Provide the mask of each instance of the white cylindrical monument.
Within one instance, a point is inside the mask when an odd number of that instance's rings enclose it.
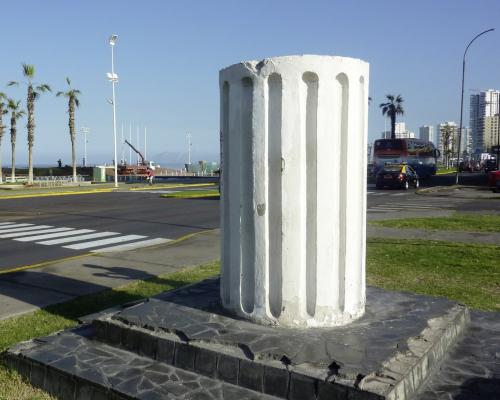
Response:
[[[272,323],[293,327],[326,327],[346,324],[363,315],[365,305],[365,276],[367,116],[369,65],[361,60],[341,57],[304,55],[281,57],[238,63],[220,71],[221,121],[221,212],[222,245],[221,298],[224,307],[240,316],[262,323]]]

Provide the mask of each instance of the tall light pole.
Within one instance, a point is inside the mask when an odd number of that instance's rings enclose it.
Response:
[[[465,65],[466,55],[469,48],[474,41],[482,35],[494,30],[494,28],[491,28],[480,33],[473,38],[468,44],[464,52],[463,59],[462,77],[461,96],[460,120],[459,130],[458,143],[458,152],[456,174],[456,180],[455,184],[458,185],[459,181],[459,164],[461,144],[462,133],[463,119],[463,105],[464,89],[465,69]]]
[[[190,167],[191,163],[191,148],[192,144],[191,139],[191,134],[189,133],[186,134],[187,139],[188,149],[188,164]]]
[[[109,42],[111,49],[111,73],[107,73],[108,78],[112,85],[112,95],[113,117],[113,121],[114,143],[114,185],[116,189],[118,187],[117,170],[117,145],[116,122],[116,106],[115,89],[115,85],[118,81],[118,75],[114,71],[114,47],[116,43],[118,37],[115,33],[109,37]]]
[[[89,128],[87,127],[81,127],[81,130],[84,136],[84,154],[83,163],[83,167],[86,167],[87,165],[87,135],[89,132]]]

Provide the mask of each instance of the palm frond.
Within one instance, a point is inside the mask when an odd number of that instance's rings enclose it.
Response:
[[[41,84],[36,87],[36,89],[38,92],[42,92],[42,93],[47,91],[51,92],[52,90],[48,84]]]
[[[40,93],[36,91],[33,91],[33,100],[37,100],[40,96]]]
[[[66,96],[67,94],[67,93],[62,91],[58,91],[56,94],[56,97],[62,96]]]
[[[66,77],[66,81],[69,87],[70,85],[71,87],[71,82],[69,78],[70,77]]]
[[[15,81],[11,81],[6,85],[10,87],[11,86],[18,86],[19,84],[19,82]]]
[[[30,80],[34,78],[35,72],[35,66],[32,64],[22,63],[23,73],[23,75],[29,79]]]
[[[74,101],[75,99],[75,104],[77,108],[79,107],[80,103],[79,99],[75,97]]]

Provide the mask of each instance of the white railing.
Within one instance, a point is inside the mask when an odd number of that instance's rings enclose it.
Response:
[[[68,185],[74,183],[73,176],[38,176],[34,178],[33,184],[37,186],[46,187],[51,187]],[[86,181],[86,177],[81,175],[76,175],[77,183]]]

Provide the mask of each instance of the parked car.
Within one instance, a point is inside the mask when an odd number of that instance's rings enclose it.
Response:
[[[484,166],[483,166],[485,174],[486,173],[497,170],[497,164],[495,159],[489,159],[484,161]]]
[[[386,164],[383,168],[378,171],[376,178],[376,188],[381,189],[384,187],[395,187],[407,190],[411,186],[418,188],[419,186],[419,178],[416,172],[411,166],[404,164]]]
[[[489,173],[489,185],[495,193],[500,193],[500,170],[496,170],[498,171],[493,171]]]

